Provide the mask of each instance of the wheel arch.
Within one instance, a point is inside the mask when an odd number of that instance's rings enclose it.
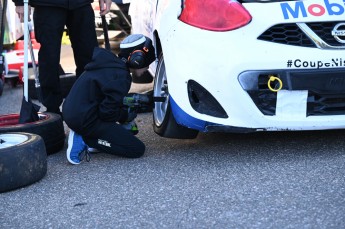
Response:
[[[167,89],[167,83],[165,74],[162,75],[160,69],[165,66],[163,62],[164,60],[163,53],[159,54],[159,59],[157,67],[154,84],[154,95],[164,96],[167,99],[163,102],[156,102],[153,111],[153,124],[154,132],[163,137],[169,138],[182,139],[191,139],[196,138],[198,134],[198,130],[188,128],[188,127],[181,125],[176,122],[175,116],[172,111],[171,101],[169,101],[169,93]],[[165,70],[162,71],[165,72]]]

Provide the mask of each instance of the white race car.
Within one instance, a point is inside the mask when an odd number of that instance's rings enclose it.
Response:
[[[258,0],[131,0],[129,12],[132,22],[132,33],[141,33],[151,38],[156,48],[157,62],[151,64],[149,71],[154,77],[154,96],[156,100],[153,112],[154,128],[155,132],[163,137],[182,138],[195,138],[198,132],[244,132],[267,131],[345,129],[345,0],[310,0],[298,1]]]

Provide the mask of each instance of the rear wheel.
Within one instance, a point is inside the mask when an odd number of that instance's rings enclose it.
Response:
[[[198,131],[193,129],[190,129],[178,124],[175,119],[171,110],[171,107],[169,99],[168,83],[166,73],[164,59],[163,55],[161,53],[157,67],[156,74],[154,81],[154,97],[163,97],[166,99],[161,102],[155,102],[153,112],[154,132],[163,137],[181,139],[189,139],[196,138]]]
[[[42,179],[45,175],[47,171],[47,156],[45,146],[43,140],[40,136],[34,134],[17,132],[19,133],[10,133],[0,134],[0,192],[8,191],[31,184]]]

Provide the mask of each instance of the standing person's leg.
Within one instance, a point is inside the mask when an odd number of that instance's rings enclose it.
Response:
[[[95,17],[94,12],[90,4],[77,9],[69,11],[67,20],[66,25],[69,31],[69,35],[72,45],[76,67],[76,76],[79,77],[84,70],[85,65],[91,61],[94,48],[98,46],[95,24]]]
[[[59,67],[61,47],[61,40],[65,24],[66,10],[61,8],[38,6],[34,10],[34,22],[35,36],[37,40],[41,45],[38,56],[40,86],[42,91],[43,100],[43,104],[47,109],[47,111],[61,114],[60,110],[59,108],[63,100],[61,92],[59,76]]]
[[[143,142],[142,142],[131,133],[120,125],[116,123],[107,122],[103,122],[99,121],[95,126],[90,135],[83,136],[84,142],[90,147],[95,148],[103,152],[120,156],[124,157],[135,158],[141,157],[145,151],[145,146]]]

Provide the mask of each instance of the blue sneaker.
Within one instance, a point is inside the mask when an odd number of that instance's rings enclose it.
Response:
[[[66,153],[66,154],[68,161],[72,164],[78,164],[81,162],[80,155],[87,149],[87,145],[84,142],[81,135],[80,135],[76,133],[72,130],[70,130],[68,141],[68,147]]]

